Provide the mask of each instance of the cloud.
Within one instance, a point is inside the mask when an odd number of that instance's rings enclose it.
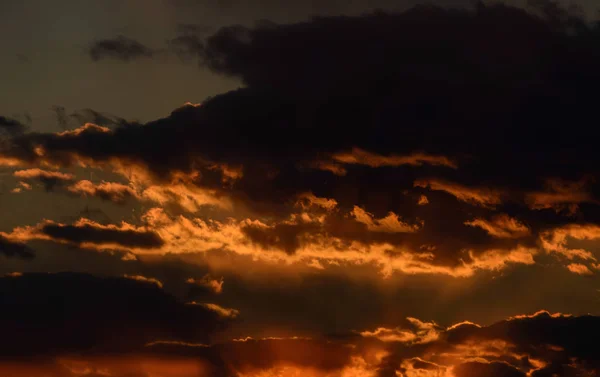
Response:
[[[587,332],[594,333],[600,330],[599,317],[589,316],[574,317],[557,313],[552,315],[544,310],[532,315],[518,316],[486,326],[481,326],[465,323],[449,327],[444,331],[440,331],[438,338],[423,346],[409,347],[401,343],[396,343],[396,347],[384,361],[388,370],[397,371],[405,375],[423,375],[429,370],[440,375],[459,376],[539,376],[552,375],[552,371],[570,369],[574,372],[583,373],[590,372],[598,367],[590,343],[577,337]],[[387,370],[382,365],[380,370]]]
[[[499,238],[519,238],[527,236],[530,234],[530,230],[523,224],[517,220],[505,214],[500,214],[490,220],[480,219],[476,219],[466,222],[465,225],[481,228],[492,236]]]
[[[190,327],[196,329],[198,334],[210,334],[220,327],[220,322],[214,328],[206,322],[190,321],[192,316],[176,323],[180,312],[171,310],[182,304],[167,300],[168,295],[155,286],[125,279],[101,279],[88,277],[77,287],[70,286],[67,292],[85,290],[101,293],[96,299],[111,307],[132,292],[145,293],[142,297],[133,296],[132,313],[117,311],[117,316],[103,316],[105,308],[85,319],[102,321],[112,328],[117,324],[126,323],[140,314],[137,308],[141,308],[145,322],[127,331],[136,340],[126,346],[135,345],[137,350],[134,358],[131,348],[120,346],[121,354],[105,353],[107,349],[116,350],[110,340],[77,356],[60,356],[55,359],[70,370],[104,370],[120,377],[117,371],[132,363],[145,366],[147,373],[159,373],[159,361],[178,360],[177,376],[196,376],[201,375],[230,377],[264,375],[364,376],[375,377],[392,375],[415,376],[513,376],[582,375],[590,374],[599,368],[593,345],[594,337],[600,330],[599,316],[571,316],[543,311],[530,315],[517,316],[485,326],[466,324],[445,328],[436,324],[412,318],[405,321],[398,329],[408,326],[413,336],[379,340],[372,334],[383,335],[383,330],[340,337],[325,336],[307,337],[298,336],[253,338],[249,337],[213,343],[208,342],[205,335],[196,336],[161,338],[172,331]],[[71,275],[59,274],[49,286],[35,292],[37,297],[75,280]],[[57,355],[57,351],[68,350],[71,333],[59,339],[61,344],[44,355]],[[167,319],[149,333],[139,334],[160,315]],[[186,309],[205,310],[204,315],[219,315],[201,305],[183,305]],[[160,300],[171,303],[160,308],[160,313],[147,312],[147,308],[159,303],[166,304]],[[41,341],[54,330],[49,328],[37,334]],[[0,279],[0,290],[4,281],[29,278],[26,276]],[[44,321],[52,322],[55,312],[51,309]],[[141,340],[159,336],[138,348]],[[84,325],[81,339],[89,339]],[[111,296],[102,290],[105,286],[110,286]],[[101,307],[94,304],[84,310],[91,310]],[[166,367],[161,375],[172,376]],[[415,333],[425,335],[427,339],[415,337]],[[95,333],[93,339],[107,339]],[[97,282],[97,286],[91,291],[91,282]],[[88,304],[91,299],[86,299],[78,305]],[[45,349],[36,343],[36,350]],[[187,368],[192,362],[195,368]]]
[[[185,104],[164,118],[146,123],[91,124],[58,133],[27,133],[15,135],[0,149],[0,165],[12,167],[81,167],[119,174],[131,188],[81,183],[72,187],[75,191],[119,201],[126,195],[163,207],[169,218],[152,226],[166,244],[144,249],[156,252],[225,249],[264,260],[302,262],[328,269],[329,263],[374,264],[387,273],[440,273],[456,276],[473,276],[477,270],[499,271],[514,263],[532,265],[541,248],[560,258],[579,253],[593,263],[592,254],[561,242],[559,228],[599,224],[596,144],[585,135],[585,124],[594,117],[594,89],[600,81],[594,67],[598,62],[596,24],[556,22],[510,6],[481,4],[474,8],[454,10],[424,6],[397,13],[378,12],[349,17],[321,17],[291,24],[260,23],[251,27],[227,26],[206,37],[198,49],[202,67],[245,83],[242,88],[215,96],[197,105]],[[130,56],[108,42],[109,55],[126,60],[151,54],[143,47]],[[175,240],[166,229],[182,238]],[[576,101],[567,93],[578,93]]]
[[[62,224],[47,220],[35,226],[27,226],[14,229],[10,234],[0,233],[10,240],[17,242],[26,242],[34,240],[42,240],[100,249],[106,249],[115,248],[124,250],[157,249],[164,245],[164,240],[154,231],[124,223],[119,226],[115,225],[103,225],[88,219],[82,218],[72,225]]]
[[[547,189],[543,191],[528,193],[526,197],[526,201],[531,208],[536,210],[551,208],[559,212],[564,211],[570,214],[574,214],[578,209],[580,204],[585,203],[595,202],[596,200],[585,186],[589,186],[589,179],[584,179],[580,181],[571,182],[562,180],[553,179],[546,182]]]
[[[23,243],[18,242],[14,242],[0,235],[0,254],[10,258],[15,257],[26,259],[31,259],[35,256],[33,250]]]
[[[338,204],[336,200],[332,199],[316,197],[313,193],[309,192],[310,193],[304,193],[299,195],[299,204],[306,208],[306,207],[315,206],[320,207],[326,210],[330,211],[335,209]]]
[[[0,136],[4,132],[10,136],[15,136],[23,133],[28,129],[25,125],[17,120],[10,118],[5,117],[0,115]]]
[[[429,200],[428,200],[427,196],[423,195],[420,195],[417,204],[420,205],[425,205],[429,204]]]
[[[466,203],[491,208],[497,205],[501,204],[501,193],[493,189],[476,187],[468,187],[460,184],[434,179],[422,179],[414,182],[414,186],[417,187],[427,188],[434,191],[443,191],[453,196],[457,199]]]
[[[418,231],[422,225],[417,224],[413,225],[402,222],[397,214],[390,212],[386,217],[379,219],[374,219],[372,214],[368,213],[359,207],[355,206],[352,212],[352,214],[358,222],[366,225],[368,230],[376,232],[397,233],[410,233]]]
[[[591,275],[592,273],[588,267],[586,265],[578,263],[572,263],[567,266],[568,270],[576,274],[583,275]]]
[[[141,275],[128,275],[126,274],[122,277],[129,279],[151,284],[154,284],[160,288],[163,288],[163,283],[157,279],[153,278],[149,278]]]
[[[406,318],[406,324],[402,327],[398,327],[391,329],[380,327],[373,331],[364,331],[360,333],[361,336],[368,338],[370,337],[378,339],[384,342],[395,342],[409,344],[419,344],[432,342],[438,339],[440,333],[443,329],[433,322],[429,323],[420,321],[417,318]]]
[[[232,318],[236,318],[239,314],[239,311],[234,309],[226,308],[220,306],[220,305],[212,303],[202,303],[204,304],[199,304],[207,309],[212,311],[218,314],[220,317],[234,319]],[[192,301],[191,305],[197,305],[197,303]]]
[[[94,183],[88,180],[81,180],[72,185],[67,188],[70,192],[81,195],[97,197],[106,200],[121,204],[126,202],[130,198],[138,198],[138,194],[132,186],[113,182],[108,182]]]
[[[91,43],[88,49],[88,54],[93,61],[97,61],[105,59],[113,59],[128,62],[139,59],[146,58],[150,58],[155,54],[154,50],[135,40],[121,35],[111,39],[103,39],[97,40]]]
[[[437,165],[443,166],[456,169],[457,165],[445,156],[436,156],[423,153],[416,153],[406,156],[393,155],[389,156],[384,156],[372,153],[355,147],[351,152],[333,154],[332,159],[339,163],[352,165],[353,164],[364,165],[375,168],[378,167],[396,167],[404,165],[416,166],[420,166],[424,164]]]
[[[192,278],[186,279],[186,283],[187,283],[194,287],[200,287],[208,290],[216,294],[221,294],[223,290],[224,278],[218,279],[214,279],[208,274],[199,279]]]
[[[157,285],[124,278],[104,278],[72,273],[54,274],[26,274],[16,277],[0,278],[0,291],[4,301],[11,309],[0,314],[2,331],[5,341],[0,347],[3,357],[18,357],[31,356],[39,358],[55,356],[65,356],[70,353],[105,355],[111,353],[139,352],[147,343],[160,339],[166,339],[193,342],[208,342],[212,333],[226,324],[216,313],[199,306],[185,305],[160,289]]]
[[[42,183],[47,191],[52,191],[57,186],[63,185],[67,182],[71,181],[75,178],[72,174],[64,173],[57,171],[50,171],[44,170],[37,168],[16,171],[12,174],[17,178],[27,181],[38,181]]]
[[[356,233],[354,229],[367,226],[353,220],[343,220],[352,224],[345,232],[336,228],[320,217],[313,217],[306,213],[293,215],[290,219],[268,224],[252,219],[218,221],[180,215],[171,216],[162,208],[152,208],[142,216],[143,225],[138,226],[123,221],[120,225],[103,225],[91,220],[83,218],[71,225],[45,221],[34,226],[17,227],[8,233],[0,233],[13,242],[40,240],[64,243],[94,250],[118,250],[136,254],[171,254],[206,253],[217,250],[228,252],[269,263],[275,266],[280,263],[323,267],[331,265],[340,266],[370,265],[378,269],[385,278],[398,271],[407,274],[437,274],[468,278],[478,271],[499,271],[515,264],[531,265],[535,263],[534,257],[538,251],[518,244],[510,248],[485,248],[447,255],[435,248],[410,249],[403,242],[393,243],[395,237],[409,235],[413,233],[393,233],[368,231],[366,235],[372,235],[376,238],[359,239],[366,233]],[[418,237],[416,244],[420,245],[423,241]]]
[[[273,226],[269,226],[259,222],[251,222],[241,228],[242,233],[255,244],[260,246],[265,249],[274,248],[282,250],[291,255],[295,253],[302,245],[302,235],[309,234],[318,227],[312,223],[302,223],[298,224],[290,223],[285,223],[277,224]]]
[[[593,224],[568,224],[563,226],[548,230],[542,233],[540,237],[542,247],[549,253],[556,253],[564,257],[570,261],[576,259],[591,262],[596,261],[594,254],[588,250],[581,248],[575,248],[569,247],[569,240],[595,240],[600,238],[600,226]]]

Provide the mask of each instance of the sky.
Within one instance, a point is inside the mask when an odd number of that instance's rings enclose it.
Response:
[[[420,1],[340,1],[139,0],[57,1],[0,1],[0,83],[0,321],[0,375],[11,377],[314,377],[370,377],[597,376],[600,372],[600,169],[593,129],[600,72],[600,26],[596,2],[511,1],[505,4],[456,0],[425,4]]]

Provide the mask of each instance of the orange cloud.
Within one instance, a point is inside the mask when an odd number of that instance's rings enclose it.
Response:
[[[138,226],[123,222],[119,225],[103,225],[87,219],[81,219],[71,226],[50,221],[45,221],[35,226],[18,227],[9,233],[0,233],[11,241],[22,242],[34,240],[44,240],[75,245],[96,250],[117,250],[138,255],[196,253],[214,250],[223,250],[269,263],[300,264],[306,266],[317,266],[325,268],[330,265],[370,265],[378,268],[384,277],[389,277],[395,272],[410,274],[440,274],[458,277],[468,277],[480,270],[500,270],[512,264],[533,264],[536,250],[519,246],[512,249],[491,249],[477,253],[468,250],[469,259],[453,265],[435,263],[435,255],[430,252],[414,251],[405,247],[377,241],[368,242],[350,241],[336,237],[323,230],[323,224],[317,219],[294,216],[289,220],[269,224],[250,219],[217,221],[179,215],[170,217],[164,209],[154,207],[142,216],[143,225]],[[257,242],[248,235],[247,228],[271,230],[278,226],[293,228],[300,225],[300,230],[291,232],[290,236],[301,238],[294,242],[294,252],[283,252],[281,242],[275,242],[277,238],[270,238],[265,242]],[[385,229],[395,229],[396,224],[383,226],[373,220],[373,226]],[[302,232],[307,225],[311,231]],[[279,237],[275,232],[271,237]]]
[[[347,170],[340,164],[330,161],[316,161],[309,164],[311,168],[324,171],[328,171],[338,176],[344,176],[347,174]]]
[[[27,165],[24,161],[18,158],[5,156],[0,155],[0,166],[3,167],[15,167]]]
[[[336,208],[338,204],[335,199],[331,199],[319,197],[315,196],[312,192],[307,192],[309,193],[305,193],[298,195],[299,203],[303,208],[307,208],[311,206],[316,206],[324,209],[330,211]]]
[[[84,133],[108,133],[111,131],[109,128],[101,126],[91,123],[85,123],[84,125],[75,129],[71,130],[63,131],[55,134],[61,137],[75,137],[79,136]]]
[[[568,265],[567,266],[568,270],[573,273],[581,275],[590,275],[593,273],[592,272],[586,265],[578,263],[572,263]]]
[[[16,171],[12,174],[16,177],[22,179],[48,179],[64,181],[68,181],[74,179],[74,175],[55,171],[48,171],[37,168],[22,170]]]
[[[442,328],[432,322],[424,322],[415,318],[407,317],[407,324],[406,328],[398,327],[392,329],[381,327],[373,331],[366,331],[360,332],[360,336],[368,338],[375,338],[385,342],[394,342],[412,344],[420,344],[432,342],[438,339]]]
[[[235,318],[239,315],[239,311],[235,309],[220,307],[222,306],[212,303],[201,303],[191,302],[187,304],[190,305],[199,305],[218,314],[220,316],[224,318],[234,319]]]
[[[389,213],[386,217],[379,219],[375,219],[372,214],[367,212],[358,206],[354,206],[352,214],[357,221],[366,225],[368,230],[375,232],[396,233],[412,233],[418,231],[423,225],[424,223],[412,225],[401,221],[399,216],[392,212]]]
[[[363,165],[375,168],[380,167],[396,167],[404,165],[415,166],[420,166],[424,164],[438,166],[443,166],[456,169],[457,165],[446,156],[432,155],[424,153],[414,153],[406,156],[396,155],[385,156],[378,154],[369,152],[359,148],[354,148],[349,152],[335,153],[332,157],[334,161],[345,164],[352,164]]]
[[[429,204],[429,201],[427,197],[428,196],[422,195],[421,194],[418,200],[417,204],[423,206],[421,205],[425,205]]]
[[[149,278],[141,275],[128,275],[126,274],[122,277],[129,279],[138,281],[146,283],[153,284],[159,287],[159,288],[163,288],[163,283],[157,279],[153,278]]]
[[[29,184],[25,182],[21,181],[20,183],[19,181],[19,187],[14,188],[14,189],[10,191],[13,193],[19,193],[23,191],[24,190],[32,190],[32,186]]]
[[[600,226],[591,224],[584,225],[576,224],[569,224],[564,226],[545,231],[540,234],[540,239],[542,247],[548,252],[554,252],[566,257],[568,260],[578,259],[590,261],[596,261],[596,259],[590,251],[583,249],[576,249],[568,247],[568,241],[570,237],[577,240],[595,240],[600,238]]]
[[[595,202],[591,194],[587,191],[588,179],[583,179],[579,181],[571,182],[558,179],[551,179],[546,182],[547,190],[543,191],[528,193],[525,199],[527,205],[532,209],[546,209],[551,208],[558,212],[565,210],[570,214],[574,214],[578,209],[578,204],[585,203],[591,203]]]
[[[475,205],[478,205],[483,207],[492,208],[502,203],[501,192],[490,188],[473,187],[469,187],[456,183],[449,182],[437,179],[421,179],[414,182],[415,187],[429,188],[430,190],[439,191],[443,191],[455,197],[460,201]]]
[[[117,250],[137,252],[143,249],[159,249],[165,244],[158,234],[146,227],[139,227],[123,222],[119,225],[104,225],[91,220],[82,218],[72,225],[68,225],[46,220],[35,226],[16,227],[11,233],[0,232],[0,235],[14,242],[27,242],[35,240],[40,240],[75,245],[84,248],[99,250]]]
[[[137,192],[130,186],[112,182],[106,182],[104,181],[98,184],[93,183],[88,180],[82,180],[67,188],[71,192],[76,194],[97,197],[119,203],[123,203],[127,198],[132,197],[137,198],[138,196]]]
[[[492,236],[498,238],[521,238],[530,235],[530,231],[528,227],[516,219],[512,218],[505,214],[495,215],[491,220],[477,218],[471,221],[465,222],[465,225],[482,228],[482,229]]]
[[[208,274],[203,277],[199,279],[190,278],[185,281],[191,285],[199,286],[207,288],[213,292],[217,294],[222,293],[224,281],[223,277],[219,279],[214,279]]]

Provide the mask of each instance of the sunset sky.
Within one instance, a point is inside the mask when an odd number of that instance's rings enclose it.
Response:
[[[600,5],[594,0],[577,2],[447,0],[426,4],[417,0],[93,0],[0,0],[0,229],[0,377],[503,377],[600,376],[600,157],[596,133],[600,80]]]

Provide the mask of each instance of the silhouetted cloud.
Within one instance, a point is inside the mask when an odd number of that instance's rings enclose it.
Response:
[[[162,246],[163,242],[159,235],[151,231],[143,231],[106,227],[102,227],[97,224],[86,223],[75,225],[47,224],[40,229],[41,234],[49,236],[52,239],[60,240],[79,244],[83,243],[100,244],[113,244],[136,248],[154,248]]]
[[[34,257],[34,253],[33,250],[23,243],[13,242],[0,235],[0,254],[1,254],[7,257],[16,257],[26,259],[30,259]]]
[[[154,55],[155,51],[136,40],[120,35],[111,39],[102,39],[92,42],[88,50],[89,56],[93,61],[97,61],[105,59],[113,59],[127,62],[138,59],[146,58],[150,58]]]
[[[54,274],[24,274],[20,276],[0,278],[0,293],[4,305],[11,310],[4,310],[0,315],[0,323],[5,341],[0,346],[0,351],[3,358],[63,356],[73,352],[81,354],[106,354],[138,352],[148,343],[159,339],[195,342],[208,342],[212,334],[227,323],[221,317],[201,306],[187,305],[179,302],[156,285],[125,278],[104,278],[72,273]]]

